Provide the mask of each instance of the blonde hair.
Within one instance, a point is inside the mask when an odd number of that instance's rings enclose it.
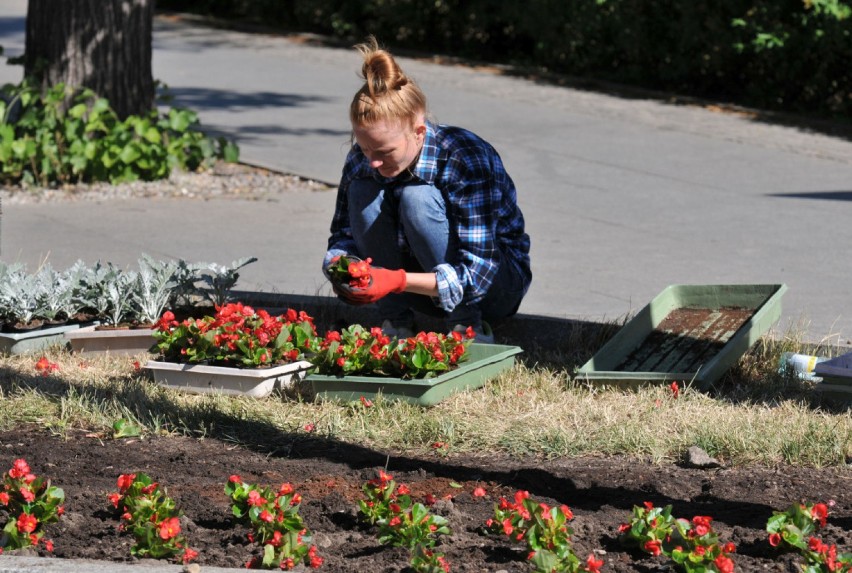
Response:
[[[367,42],[354,46],[364,57],[361,75],[365,82],[355,95],[350,106],[350,120],[353,126],[362,126],[371,125],[384,120],[413,126],[417,118],[426,114],[426,97],[414,80],[406,76],[391,54],[385,50],[380,48],[375,37],[370,36]]]

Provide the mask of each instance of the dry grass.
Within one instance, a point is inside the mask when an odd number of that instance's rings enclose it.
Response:
[[[262,400],[181,394],[155,385],[144,370],[135,369],[133,358],[81,357],[56,348],[43,354],[59,367],[44,377],[34,367],[39,356],[0,356],[0,430],[27,423],[47,428],[61,435],[77,429],[109,439],[115,420],[123,419],[141,427],[145,433],[214,437],[277,452],[323,442],[352,443],[382,451],[484,454],[497,452],[553,458],[583,455],[635,455],[660,462],[678,460],[689,446],[697,445],[727,464],[789,464],[809,466],[843,466],[852,458],[852,419],[846,409],[834,411],[814,401],[809,383],[777,374],[779,355],[786,350],[804,350],[795,336],[765,339],[753,348],[712,392],[703,393],[686,386],[676,399],[668,387],[647,387],[629,391],[600,388],[570,381],[571,364],[554,368],[552,355],[541,367],[533,356],[477,391],[458,394],[430,409],[379,399],[371,406],[316,401],[296,395],[276,396]],[[593,347],[576,351],[576,358],[593,353]],[[313,424],[314,431],[308,434],[305,424]]]

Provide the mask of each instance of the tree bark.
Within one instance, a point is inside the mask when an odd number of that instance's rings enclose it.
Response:
[[[145,114],[153,108],[155,93],[151,61],[154,0],[29,0],[26,27],[26,39],[24,59],[25,76],[33,78],[44,88],[61,82],[74,87],[87,87],[108,100],[121,119],[136,114]]]

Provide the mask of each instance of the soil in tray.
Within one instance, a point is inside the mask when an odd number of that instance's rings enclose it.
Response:
[[[717,309],[697,308],[675,308],[615,370],[621,371],[634,372],[693,372],[719,352],[722,348],[754,313],[753,309],[734,307],[725,307]]]

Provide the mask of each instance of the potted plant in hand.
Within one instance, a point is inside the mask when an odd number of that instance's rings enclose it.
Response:
[[[265,397],[274,391],[288,387],[303,376],[312,364],[304,359],[313,353],[317,343],[316,331],[311,317],[305,313],[289,309],[283,314],[274,317],[264,310],[257,310],[241,303],[229,303],[217,308],[215,314],[198,319],[190,318],[178,322],[171,311],[165,311],[154,330],[155,346],[152,350],[158,352],[158,359],[148,361],[145,368],[153,372],[155,381],[166,386],[194,393],[217,393],[258,397]]]

